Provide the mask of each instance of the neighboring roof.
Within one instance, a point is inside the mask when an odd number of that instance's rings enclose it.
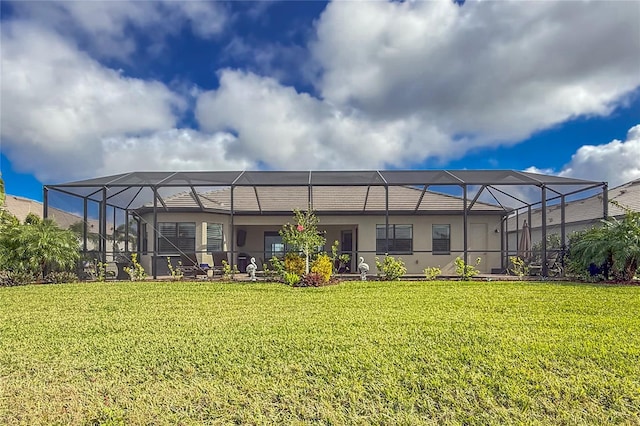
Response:
[[[386,208],[386,192],[384,187],[348,186],[332,187],[321,186],[312,188],[313,209],[319,213],[377,213],[384,212]],[[309,187],[240,187],[234,189],[234,213],[239,214],[245,213],[280,212],[289,214],[295,208],[304,209],[308,206],[309,194]],[[393,212],[440,213],[451,212],[460,213],[464,207],[462,198],[421,189],[401,186],[390,186],[389,191],[389,209]],[[205,210],[229,213],[231,204],[231,190],[228,188],[197,194]],[[201,211],[194,192],[188,191],[165,198],[162,208],[188,210],[192,209]],[[472,207],[471,212],[504,213],[503,207],[487,203],[477,202]],[[146,211],[153,204],[145,204]]]
[[[603,200],[602,193],[584,199],[565,203],[565,223],[589,223],[596,222],[603,218]],[[639,179],[608,190],[608,197],[609,201],[615,201],[619,203],[623,206],[635,211],[640,211],[640,179]],[[547,208],[547,226],[558,226],[561,222],[561,208],[560,204],[555,204]],[[531,222],[530,225],[532,229],[541,227],[541,223],[542,213],[540,208],[532,210]],[[625,210],[609,202],[608,210],[609,216],[618,217],[624,216]],[[510,217],[508,226],[510,231],[515,231],[516,221],[515,217]],[[521,226],[523,221],[528,215],[526,211],[520,213],[519,223]]]
[[[6,196],[4,208],[16,217],[20,222],[24,222],[28,214],[32,213],[41,218],[43,217],[43,206],[42,202],[18,196],[6,194]],[[59,226],[64,229],[68,229],[72,225],[83,220],[81,216],[66,212],[49,206],[48,213],[48,217],[54,221]],[[98,220],[89,220],[88,222],[90,229],[98,229]]]
[[[360,192],[377,187],[464,186],[470,187],[475,186],[507,187],[512,186],[544,186],[558,193],[563,193],[597,187],[604,182],[592,181],[509,170],[367,170],[363,171],[223,171],[165,172],[134,172],[74,182],[50,185],[44,187],[99,202],[106,195],[108,204],[121,208],[130,208],[141,189],[160,188],[191,188],[193,193],[198,188],[250,188],[259,195],[261,188],[298,187],[295,191],[304,191],[311,186],[315,195],[322,187],[338,187],[357,188]],[[267,205],[271,201],[260,199],[258,203]]]

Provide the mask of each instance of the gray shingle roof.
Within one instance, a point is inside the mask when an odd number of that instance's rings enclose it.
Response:
[[[312,188],[313,209],[319,212],[367,213],[385,211],[385,187],[375,186],[370,187],[360,186],[341,186],[335,187],[320,186]],[[234,189],[234,212],[291,212],[294,208],[307,209],[309,194],[309,187],[239,187]],[[432,213],[462,211],[463,201],[460,197],[428,191],[411,187],[391,186],[389,190],[389,210],[411,212],[415,211]],[[205,209],[229,211],[231,203],[231,190],[228,188],[206,192],[198,195]],[[164,202],[167,208],[180,209],[198,209],[198,204],[193,192],[187,191],[165,198]],[[471,211],[503,212],[501,206],[480,202],[476,202]],[[153,204],[146,204],[147,209]]]

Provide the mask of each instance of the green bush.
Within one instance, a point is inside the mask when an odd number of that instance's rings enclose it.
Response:
[[[58,272],[52,272],[48,273],[45,277],[44,282],[53,284],[70,283],[77,282],[78,278],[76,274],[72,272],[64,271]]]
[[[285,271],[296,274],[300,276],[305,273],[305,259],[298,254],[293,252],[290,252],[285,255],[284,264]]]
[[[290,286],[296,286],[300,281],[301,280],[300,275],[297,274],[292,272],[285,271],[283,275],[283,277],[284,283]]]
[[[124,270],[130,277],[131,281],[142,281],[146,279],[147,275],[143,267],[139,263],[137,259],[137,253],[131,253],[131,259],[132,267],[125,267]]]
[[[391,281],[399,279],[407,273],[407,269],[404,263],[401,258],[396,259],[391,256],[385,256],[384,260],[381,263],[378,257],[375,258],[375,261],[379,276],[384,280]]]
[[[75,235],[70,231],[61,229],[57,224],[50,219],[41,220],[33,215],[29,217],[29,222],[21,224],[11,215],[3,213],[0,218],[0,268],[15,271],[25,271],[43,279],[49,271],[69,271],[75,268],[79,258],[78,241]]]
[[[167,256],[167,265],[171,276],[171,280],[173,281],[177,281],[182,280],[184,276],[184,272],[182,266],[182,262],[180,259],[177,263],[177,265],[174,269],[172,262],[171,261],[171,257]]]
[[[441,269],[438,267],[429,267],[425,268],[423,272],[424,272],[426,280],[434,281],[437,277],[441,275]]]
[[[232,275],[239,274],[239,269],[238,271],[237,265],[233,265],[233,269],[231,266],[226,260],[222,260],[222,270],[223,278],[226,279],[231,279]]]
[[[458,256],[455,260],[456,269],[456,273],[461,280],[469,280],[478,274],[479,274],[479,270],[475,267],[481,263],[481,259],[479,256],[476,260],[475,266],[471,265],[466,265],[463,259]]]
[[[529,271],[530,269],[523,259],[518,256],[510,256],[509,258],[511,266],[509,270],[511,273],[517,276],[521,279],[525,276],[529,275]]]
[[[313,273],[317,273],[322,279],[323,283],[326,283],[330,281],[333,270],[333,263],[328,255],[324,254],[320,254],[315,260],[312,264],[311,271]]]
[[[31,283],[35,281],[35,277],[30,272],[22,271],[0,271],[0,287],[8,287],[26,285]]]
[[[602,226],[593,228],[573,235],[571,239],[569,248],[570,270],[575,271],[588,271],[593,264],[599,267],[605,265],[609,267],[612,279],[623,281],[632,281],[640,266],[640,212],[636,212],[617,203],[612,202],[625,210],[625,217],[621,220],[611,218],[602,221]]]

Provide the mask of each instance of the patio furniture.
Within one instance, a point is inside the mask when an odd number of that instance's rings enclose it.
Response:
[[[209,264],[200,264],[197,259],[196,253],[182,253],[180,257],[182,265],[181,264],[180,268],[184,276],[191,276],[195,278],[199,275],[206,275],[209,268]]]
[[[547,264],[547,270],[548,276],[553,277],[557,277],[562,276],[563,272],[563,268],[560,261],[560,257],[558,252],[550,252],[546,260]],[[543,266],[541,262],[532,262],[529,266],[529,273],[533,276],[537,275],[541,275]]]
[[[217,251],[211,253],[213,260],[213,267],[212,265],[213,273],[214,278],[217,272],[219,276],[224,274],[224,263],[225,261],[229,266],[230,262],[230,253],[223,251]]]

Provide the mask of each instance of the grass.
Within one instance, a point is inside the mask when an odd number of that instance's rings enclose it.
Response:
[[[318,289],[297,289],[271,284],[169,283],[98,283],[0,288],[0,424],[226,424],[230,423],[421,424],[437,423],[466,424],[538,423],[543,424],[640,424],[640,287],[540,283],[376,282],[350,282]]]

